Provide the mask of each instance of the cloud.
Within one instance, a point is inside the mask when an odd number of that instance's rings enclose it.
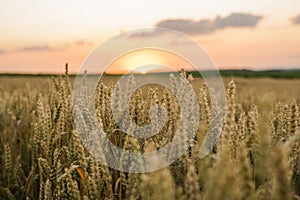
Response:
[[[86,43],[86,41],[82,40],[77,40],[79,41],[75,41],[75,45],[82,46],[84,46]]]
[[[61,50],[64,48],[57,48],[51,47],[47,45],[37,45],[35,46],[30,46],[17,49],[16,50],[16,51],[21,52],[40,51],[38,52],[47,51],[52,51]]]
[[[6,52],[5,50],[0,49],[0,55],[3,54],[7,53]]]
[[[255,15],[243,13],[233,13],[228,16],[223,18],[219,16],[214,20],[214,22],[218,28],[237,27],[255,27],[258,23],[263,17],[259,15]]]
[[[207,19],[204,19],[197,21],[186,19],[173,19],[168,20],[164,20],[156,24],[156,27],[168,28],[171,29],[186,33],[191,35],[204,34],[212,32],[216,29],[214,22]]]
[[[74,45],[79,46],[89,46],[93,45],[93,42],[91,41],[82,40],[78,40],[74,42]]]
[[[135,31],[135,32],[130,34],[129,37],[132,38],[144,38],[156,36],[161,35],[162,32],[161,31],[157,31],[153,30],[155,31],[150,30],[152,31],[146,30],[148,31],[143,30],[141,31]]]
[[[255,15],[247,13],[233,13],[224,17],[218,16],[213,19],[202,19],[198,20],[184,19],[166,19],[158,22],[155,26],[158,27],[172,29],[190,35],[196,35],[209,34],[214,32],[220,30],[227,28],[236,28],[255,27],[263,17],[260,15]],[[157,36],[160,31],[154,31],[150,32],[142,32],[136,33],[131,36],[135,37],[144,37]]]
[[[92,42],[87,41],[83,40],[77,40],[71,43],[67,43],[56,46],[51,46],[47,44],[41,45],[31,45],[19,48],[17,48],[11,51],[9,51],[9,53],[14,52],[44,52],[57,51],[61,51],[66,50],[71,47],[75,46],[79,46],[92,45]],[[2,53],[0,48],[0,54]],[[6,53],[6,51],[2,51],[5,53]]]
[[[291,22],[294,24],[300,24],[300,14],[296,16],[291,19]]]

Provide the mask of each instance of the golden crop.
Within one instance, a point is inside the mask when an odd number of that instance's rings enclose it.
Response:
[[[257,88],[250,87],[245,79],[237,79],[237,83],[233,81],[228,81],[227,92],[226,120],[221,138],[210,154],[202,159],[198,159],[199,149],[210,121],[211,113],[209,96],[207,86],[200,79],[190,80],[197,91],[200,110],[200,120],[198,132],[193,145],[182,157],[169,166],[154,172],[142,174],[121,172],[103,165],[92,156],[83,146],[73,121],[72,108],[72,90],[70,78],[68,74],[51,79],[44,87],[24,85],[25,80],[16,80],[19,83],[3,84],[0,91],[0,199],[205,199],[209,200],[228,199],[276,199],[281,200],[300,199],[300,134],[299,95],[292,100],[287,94],[288,88],[282,87],[283,92],[267,95],[266,85],[257,83]],[[98,120],[113,143],[126,150],[147,152],[156,150],[172,140],[178,124],[180,107],[174,95],[168,90],[155,87],[137,90],[131,98],[130,105],[130,114],[133,121],[141,126],[150,122],[148,114],[150,106],[158,103],[164,106],[167,112],[167,120],[159,134],[146,139],[140,139],[134,138],[118,130],[111,113],[111,96],[113,85],[105,81],[98,84],[95,105]],[[236,90],[241,82],[241,92]],[[42,79],[33,83],[40,83],[46,79]],[[134,163],[142,167],[143,163]],[[121,162],[127,158],[122,157]]]

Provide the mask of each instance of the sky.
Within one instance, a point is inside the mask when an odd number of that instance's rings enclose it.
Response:
[[[68,61],[71,73],[76,73],[91,52],[105,41],[118,34],[134,29],[148,27],[159,27],[172,29],[184,33],[204,48],[219,69],[250,69],[255,70],[300,68],[300,0],[254,0],[250,1],[232,0],[212,0],[208,1],[176,0],[169,1],[165,0],[154,0],[148,1],[144,0],[102,1],[98,0],[72,1],[66,0],[62,1],[54,0],[50,1],[36,0],[19,1],[15,0],[0,0],[0,73],[60,73],[64,71],[64,65]],[[135,54],[135,60],[131,54],[126,58],[122,57],[123,61],[116,61],[115,68],[115,73],[128,69],[133,65],[137,65],[141,59],[147,62],[162,61],[166,64],[182,63],[172,55],[166,56],[160,55],[156,52],[146,51]],[[150,36],[141,34],[138,38],[139,40]],[[150,37],[160,37],[153,33]]]

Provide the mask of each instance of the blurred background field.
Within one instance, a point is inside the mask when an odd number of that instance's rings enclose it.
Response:
[[[250,71],[246,72],[237,70],[229,71],[221,71],[225,86],[228,82],[228,81],[233,79],[237,81],[240,100],[250,101],[256,104],[268,104],[272,102],[279,102],[277,101],[286,102],[294,98],[299,104],[300,100],[300,79],[299,70],[291,71],[283,71],[285,72],[275,71],[256,72]],[[50,80],[58,75],[49,75],[45,74],[41,75],[5,74],[0,74],[0,87],[5,90],[12,90],[20,88],[20,89],[30,85],[31,87],[36,88],[42,91],[46,88]],[[118,75],[102,76],[102,80],[107,83],[115,83],[121,77]],[[202,79],[196,76],[195,81],[193,81],[193,85],[195,88],[200,87],[203,81]],[[75,75],[70,75],[70,81],[72,85],[76,77]]]

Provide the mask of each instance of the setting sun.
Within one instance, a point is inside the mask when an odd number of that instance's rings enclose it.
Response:
[[[145,74],[145,73],[152,72],[166,71],[167,67],[169,69],[167,71],[177,71],[183,68],[187,70],[192,69],[191,64],[187,61],[175,54],[170,52],[158,49],[142,49],[133,51],[121,56],[111,63],[106,70],[106,73],[116,74],[117,73],[127,73],[129,72]]]
[[[134,52],[130,54],[124,58],[124,68],[129,70],[131,71],[135,71],[135,69],[141,66],[148,64],[157,64],[162,62],[162,60],[160,56],[153,50],[139,50],[141,51]],[[141,73],[146,73],[146,71],[141,71]]]

